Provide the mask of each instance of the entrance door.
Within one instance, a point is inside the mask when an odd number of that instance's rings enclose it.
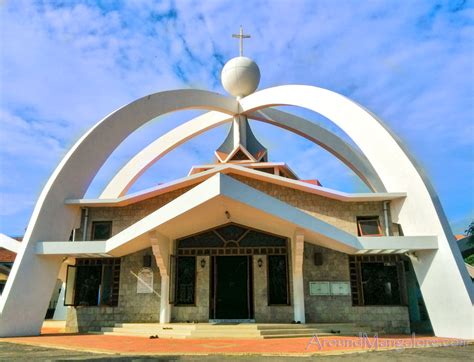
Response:
[[[218,256],[213,258],[213,288],[210,290],[214,292],[212,300],[214,304],[211,308],[211,318],[218,319],[252,319],[253,315],[252,306],[252,272],[251,267],[252,265],[250,256]]]

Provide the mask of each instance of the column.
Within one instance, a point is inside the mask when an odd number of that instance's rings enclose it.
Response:
[[[291,244],[292,250],[292,264],[293,294],[294,316],[294,320],[305,324],[305,315],[304,292],[303,269],[304,238],[304,232],[297,230],[292,240]]]
[[[168,238],[156,232],[150,232],[150,241],[154,257],[159,268],[161,280],[161,289],[160,296],[161,300],[160,305],[160,323],[162,324],[170,322],[170,314],[169,291],[169,273],[170,241]]]

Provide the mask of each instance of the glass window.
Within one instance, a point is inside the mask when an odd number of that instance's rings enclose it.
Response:
[[[68,266],[68,270],[66,283],[65,300],[64,304],[68,306],[97,306],[101,305],[114,306],[118,304],[119,281],[120,273],[120,258],[112,259],[78,259],[77,265]]]
[[[74,305],[79,306],[96,306],[100,304],[100,291],[101,279],[102,267],[96,265],[94,266],[80,266],[77,268],[76,283],[76,291],[75,296]]]
[[[93,222],[92,223],[92,236],[91,240],[106,240],[110,238],[112,233],[112,222],[110,221],[95,221]]]
[[[401,305],[401,297],[399,284],[397,267],[395,263],[361,263],[362,282],[364,303],[366,305]]]
[[[268,263],[268,305],[288,305],[289,303],[288,283],[287,264],[287,260],[285,255],[269,255],[267,265]]]
[[[286,246],[286,239],[281,237],[276,236],[260,232],[254,230],[250,230],[242,239],[240,242],[240,246],[245,247],[253,247],[260,246],[264,247],[273,246]]]
[[[195,301],[195,290],[196,268],[196,259],[193,255],[192,257],[176,257],[176,292],[175,303],[181,305],[194,305]]]
[[[359,218],[357,219],[358,227],[358,235],[361,236],[380,236],[382,235],[382,231],[380,225],[378,217],[372,217],[370,218]]]
[[[229,241],[238,241],[243,234],[248,230],[236,224],[231,224],[220,228],[216,229],[217,233],[219,233],[224,240]]]

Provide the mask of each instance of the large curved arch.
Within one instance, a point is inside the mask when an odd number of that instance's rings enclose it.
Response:
[[[208,130],[233,119],[226,114],[215,112],[210,112],[193,119],[179,126],[160,137],[139,152],[123,167],[119,171],[106,186],[100,197],[104,199],[117,198],[124,195],[137,179],[141,175],[158,160],[175,148],[192,138]],[[322,127],[301,117],[285,112],[274,109],[266,109],[252,113],[248,113],[248,117],[286,129],[310,140],[334,155],[351,169],[374,191],[385,192],[383,184],[375,171],[364,155],[340,138]]]
[[[208,91],[189,89],[161,92],[146,96],[131,103],[108,115],[89,130],[83,137],[79,139],[62,160],[43,189],[35,207],[18,254],[0,301],[0,336],[25,335],[38,334],[40,329],[45,312],[62,260],[61,258],[46,258],[35,256],[35,242],[42,240],[67,240],[71,229],[80,210],[76,207],[72,208],[65,205],[64,200],[71,197],[82,198],[95,175],[105,161],[118,145],[131,133],[150,120],[164,114],[185,109],[198,109],[213,110],[231,114],[238,113],[238,104],[234,99]],[[35,298],[25,298],[22,294],[27,290]]]
[[[250,95],[239,101],[243,112],[253,112],[273,106],[289,105],[303,107],[321,114],[336,124],[356,143],[375,169],[385,186],[388,192],[404,190],[407,194],[406,200],[395,202],[391,207],[392,215],[396,221],[402,224],[405,235],[437,235],[440,248],[436,251],[419,252],[418,259],[413,264],[436,336],[474,338],[472,324],[465,322],[473,320],[473,310],[474,290],[437,195],[428,179],[403,144],[388,128],[381,120],[365,109],[342,95],[317,87],[297,85],[288,85],[266,89]],[[452,300],[456,300],[458,304],[453,309]]]
[[[124,166],[120,169],[106,186],[100,196],[101,199],[116,198],[124,195],[138,178],[150,167],[157,161],[171,151],[188,140],[222,124],[231,121],[233,117],[221,112],[212,111],[199,116],[184,123],[164,134],[140,151]]]

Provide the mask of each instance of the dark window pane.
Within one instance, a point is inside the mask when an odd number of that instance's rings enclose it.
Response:
[[[192,236],[178,241],[178,247],[181,248],[210,247],[221,247],[224,245],[222,241],[214,232],[211,231]]]
[[[176,260],[176,304],[194,304],[195,285],[196,271],[196,257],[177,257]]]
[[[109,305],[109,306],[113,305],[112,299],[113,291],[113,265],[104,265],[103,268],[102,278],[101,293],[101,304],[104,305]]]
[[[97,222],[93,222],[92,225],[92,240],[106,240],[110,238],[111,237],[112,227],[112,222],[110,221],[101,221]]]
[[[84,306],[97,306],[99,303],[99,293],[101,281],[102,267],[100,266],[78,266],[76,276],[76,284],[75,305]]]
[[[268,255],[268,301],[270,305],[275,304],[289,304],[288,291],[287,265],[286,260],[286,256],[280,255]]]
[[[378,219],[369,219],[367,220],[358,220],[359,230],[359,236],[370,235],[379,235],[381,234],[380,227]]]
[[[267,234],[251,230],[246,235],[240,242],[240,247],[272,246],[286,246],[286,239],[280,237]]]
[[[246,230],[246,229],[237,225],[235,225],[231,224],[217,229],[216,230],[222,237],[224,240],[229,241],[236,241],[243,235]]]
[[[401,298],[399,285],[397,268],[395,263],[361,263],[362,284],[364,301],[364,305],[401,305]]]

